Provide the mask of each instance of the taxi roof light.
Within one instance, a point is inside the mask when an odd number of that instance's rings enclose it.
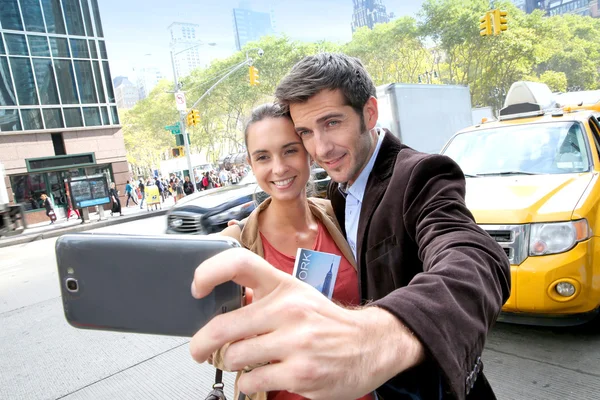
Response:
[[[500,111],[500,120],[537,116],[544,115],[546,110],[557,107],[553,95],[549,87],[544,83],[525,81],[519,81],[512,84],[505,98],[504,106]]]

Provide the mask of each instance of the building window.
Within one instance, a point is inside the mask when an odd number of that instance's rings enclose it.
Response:
[[[0,36],[0,55],[4,55],[6,54],[4,44],[1,33]]]
[[[81,3],[83,13],[84,17],[85,25],[87,36],[94,36],[93,29],[88,1],[86,0],[82,0]]]
[[[70,55],[67,39],[61,38],[49,37],[50,46],[53,57],[63,57],[67,58],[71,56]]]
[[[20,131],[22,130],[18,112],[16,109],[9,110],[5,109],[0,109],[0,131]]]
[[[69,127],[81,127],[83,126],[83,122],[80,109],[78,108],[64,108],[63,110],[65,117],[66,126]]]
[[[109,103],[113,103],[115,102],[115,98],[112,84],[112,80],[110,72],[109,65],[107,61],[103,61],[104,78],[105,78],[107,92],[108,100]]]
[[[63,104],[78,104],[79,102],[77,95],[74,75],[72,66],[70,60],[54,60],[54,64],[61,98]]]
[[[32,210],[40,209],[42,203],[40,197],[42,193],[46,193],[46,183],[43,174],[30,174],[26,175],[16,175],[10,177],[12,189],[14,194],[14,203],[22,203],[27,211]]]
[[[50,51],[48,43],[47,38],[43,36],[38,36],[28,35],[29,46],[31,50],[31,55],[34,56],[50,57]]]
[[[99,37],[103,37],[103,30],[102,28],[100,16],[98,4],[97,0],[91,0],[92,10],[94,15],[94,19],[96,30],[97,36]]]
[[[111,125],[108,112],[107,107],[101,107],[101,111],[103,123],[103,125]]]
[[[45,32],[45,29],[41,11],[40,4],[38,0],[20,0],[21,8],[25,25],[26,30],[34,32]]]
[[[93,66],[95,77],[96,87],[99,100],[100,103],[105,103],[106,101],[105,93],[103,88],[102,81],[102,77],[100,71],[99,62],[97,61],[93,61]]]
[[[21,114],[23,125],[24,130],[38,130],[43,129],[41,114],[39,109],[21,109]]]
[[[6,45],[9,55],[22,55],[26,56],[29,55],[26,42],[25,35],[18,34],[14,34],[4,33]]]
[[[15,95],[10,77],[10,73],[8,64],[7,57],[0,57],[0,106],[14,106],[16,103]]]
[[[88,50],[87,40],[77,39],[70,39],[71,48],[73,56],[73,58],[90,58]]]
[[[42,109],[45,125],[46,125],[46,129],[50,129],[63,128],[64,126],[61,110],[59,109]]]
[[[113,106],[111,106],[111,111],[113,123],[114,125],[118,125],[119,123],[119,119],[118,114],[117,107]]]
[[[81,104],[97,103],[98,102],[94,85],[94,78],[92,73],[92,69],[90,61],[83,61],[75,60],[74,62],[76,75],[80,94]]]
[[[45,19],[48,32],[51,33],[62,34],[66,34],[65,26],[64,24],[60,0],[41,0]]]
[[[100,58],[105,59],[105,60],[108,59],[107,53],[106,46],[104,41],[98,41],[99,48]]]
[[[17,30],[23,31],[23,27],[18,7],[17,0],[0,0],[0,10],[3,10],[0,13],[0,21],[4,29]]]
[[[55,155],[57,156],[66,155],[64,141],[62,133],[55,133],[51,134],[52,141]]]
[[[39,104],[33,76],[33,72],[29,58],[18,58],[10,57],[10,63],[13,74],[19,105],[35,105]]]
[[[59,100],[52,63],[50,59],[42,59],[34,58],[33,63],[35,74],[40,95],[40,103],[44,105],[50,105],[59,104]]]
[[[85,125],[88,126],[98,126],[102,125],[100,118],[100,113],[98,107],[83,107],[83,112],[85,120]]]
[[[72,35],[85,36],[85,30],[83,22],[79,0],[62,0],[62,3],[64,11],[66,22],[68,34]]]
[[[96,59],[98,58],[98,55],[96,45],[94,40],[89,40],[89,48],[90,50],[91,58]]]

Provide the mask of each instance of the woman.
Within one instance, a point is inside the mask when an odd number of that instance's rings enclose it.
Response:
[[[260,186],[270,197],[259,206],[248,218],[244,226],[236,225],[230,226],[221,233],[238,239],[242,245],[264,258],[275,267],[287,273],[292,273],[298,248],[305,248],[335,254],[341,256],[341,261],[333,292],[333,301],[350,306],[360,304],[357,274],[353,255],[338,226],[331,207],[327,200],[307,198],[307,186],[310,176],[310,158],[296,132],[289,116],[282,113],[279,107],[273,104],[266,104],[255,109],[245,130],[245,140],[248,153],[248,161]],[[253,394],[251,400],[300,400],[304,397],[283,391]],[[222,359],[226,346],[213,354],[213,363],[218,369],[223,367]],[[362,399],[373,399],[373,395],[366,395]],[[236,400],[239,396],[236,389]]]
[[[53,225],[57,218],[54,210],[54,206],[50,198],[44,193],[42,193],[40,197],[42,201],[42,205],[46,210],[46,214],[50,219],[51,223],[49,223]]]
[[[113,214],[115,213],[119,213],[122,217],[122,213],[120,200],[118,195],[118,191],[116,190],[116,186],[114,182],[111,182],[109,192],[109,197],[110,195],[112,201],[111,212],[111,216],[115,215]]]
[[[174,185],[175,185],[176,195],[176,202],[184,197],[183,183],[179,178],[175,178]]]

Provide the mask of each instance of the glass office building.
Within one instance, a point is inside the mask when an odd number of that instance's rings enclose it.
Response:
[[[97,0],[32,0],[0,0],[0,132],[97,126],[119,124],[107,53],[103,35]]]
[[[14,203],[24,203],[31,212],[39,209],[39,194],[46,192],[58,208],[66,206],[64,179],[98,172],[107,174],[110,180],[120,183],[116,171],[126,175],[128,168],[109,66],[107,50],[97,0],[0,0],[0,158],[10,178],[7,188]]]

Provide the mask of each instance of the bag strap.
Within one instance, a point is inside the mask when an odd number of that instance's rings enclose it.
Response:
[[[215,383],[212,387],[214,388],[212,389],[220,389],[222,390],[225,386],[223,383],[223,371],[218,368],[216,368],[215,375]]]

